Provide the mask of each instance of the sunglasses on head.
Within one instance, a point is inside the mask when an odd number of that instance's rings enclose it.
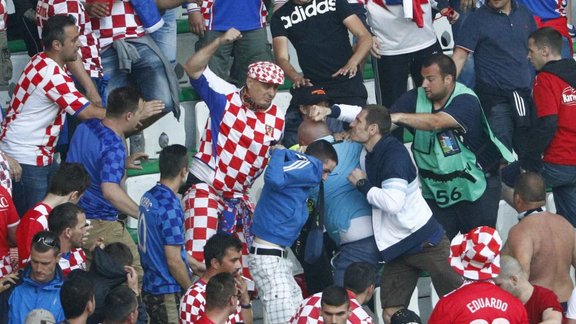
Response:
[[[37,240],[32,243],[35,244],[41,244],[52,248],[56,248],[59,249],[60,247],[59,243],[58,243],[54,237],[40,236]]]

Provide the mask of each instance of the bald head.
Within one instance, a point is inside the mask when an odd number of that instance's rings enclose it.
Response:
[[[524,203],[535,203],[539,204],[544,205],[546,200],[546,188],[545,183],[542,177],[535,173],[528,172],[519,175],[516,181],[514,189],[514,195],[519,197]]]
[[[325,122],[317,122],[309,120],[304,120],[301,124],[298,129],[298,138],[300,146],[306,146],[320,138],[330,135],[331,133],[327,126]]]
[[[500,262],[501,271],[498,277],[505,278],[509,278],[513,276],[519,277],[524,274],[524,272],[519,262],[514,257],[507,255],[502,255]]]

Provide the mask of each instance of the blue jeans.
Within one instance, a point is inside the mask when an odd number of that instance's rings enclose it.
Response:
[[[501,103],[491,107],[484,107],[489,109],[486,115],[491,129],[495,137],[499,139],[508,149],[512,150],[513,146],[514,131],[515,127],[514,118],[514,107],[507,103]]]
[[[167,59],[175,66],[177,58],[176,56],[177,52],[177,37],[176,14],[176,8],[166,10],[162,16],[164,21],[164,25],[159,29],[150,35],[162,52]]]
[[[113,89],[133,84],[139,90],[146,101],[153,100],[162,100],[165,105],[164,113],[174,110],[169,83],[160,57],[147,45],[138,43],[131,43],[137,50],[141,58],[132,62],[131,71],[130,73],[120,70],[118,56],[116,51],[113,47],[109,47],[101,53],[102,63],[104,74],[109,80],[105,92],[106,99]]]
[[[31,208],[40,201],[47,195],[50,180],[59,165],[55,162],[48,166],[37,166],[21,164],[22,170],[21,180],[17,182],[13,181],[13,200],[18,213],[21,217]]]
[[[544,178],[547,186],[552,187],[557,214],[564,216],[575,228],[576,226],[576,166],[560,165],[545,162],[542,171],[542,175]]]
[[[344,244],[340,246],[340,251],[332,258],[331,262],[334,272],[334,284],[341,286],[344,286],[344,274],[349,265],[356,262],[366,262],[371,264],[378,274],[380,267],[380,254],[374,236],[371,236],[357,241]]]

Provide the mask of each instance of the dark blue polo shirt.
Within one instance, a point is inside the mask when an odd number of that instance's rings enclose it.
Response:
[[[473,12],[465,21],[456,40],[456,46],[460,47],[474,53],[476,79],[493,87],[505,90],[511,90],[519,88],[527,88],[531,86],[532,76],[530,64],[527,58],[528,50],[528,37],[537,27],[532,15],[526,7],[512,0],[512,10],[509,16],[485,5]]]

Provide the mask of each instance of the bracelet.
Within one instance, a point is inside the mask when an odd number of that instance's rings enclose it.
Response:
[[[252,304],[250,303],[249,303],[245,305],[240,303],[240,307],[243,309],[250,309],[252,308]]]

